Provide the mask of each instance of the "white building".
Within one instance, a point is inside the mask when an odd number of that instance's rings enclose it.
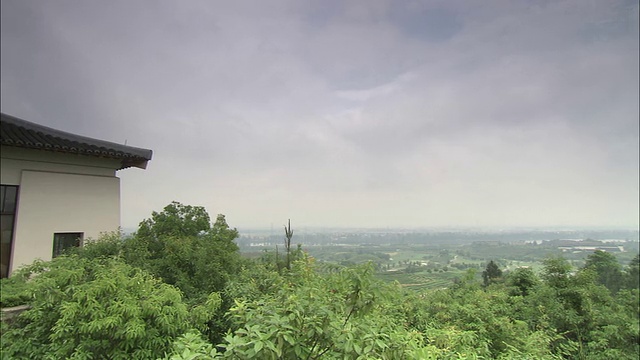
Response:
[[[85,238],[97,238],[102,232],[115,231],[120,227],[120,180],[116,175],[116,171],[131,167],[145,168],[152,155],[152,151],[89,138],[49,128],[1,113],[0,125],[1,135],[0,209],[1,213],[0,271],[2,277],[7,277],[15,269],[36,259],[50,260],[67,247],[79,246]]]

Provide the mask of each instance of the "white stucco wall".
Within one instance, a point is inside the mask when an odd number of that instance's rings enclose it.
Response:
[[[6,152],[2,147],[2,169],[1,180],[3,185],[19,185],[18,202],[10,268],[10,272],[37,259],[48,260],[52,258],[54,233],[65,232],[78,232],[84,234],[84,239],[98,237],[101,232],[116,231],[120,224],[120,179],[114,175],[119,162],[112,160],[73,155],[69,156],[62,154],[17,149]]]

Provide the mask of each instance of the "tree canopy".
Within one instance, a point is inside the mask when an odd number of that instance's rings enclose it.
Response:
[[[151,218],[143,220],[139,225],[137,235],[141,237],[154,239],[163,236],[176,236],[180,237],[189,236],[197,236],[207,232],[211,229],[210,217],[204,207],[198,206],[184,205],[175,201],[165,206],[162,212],[152,212]]]
[[[588,256],[584,268],[585,269],[593,270],[596,274],[598,283],[605,286],[611,291],[616,292],[623,286],[623,277],[622,268],[615,256],[610,253],[600,250],[596,250],[595,252]]]
[[[502,272],[496,263],[492,260],[487,264],[485,271],[484,269],[483,274],[482,272],[483,283],[485,287],[494,282],[498,279],[502,277]]]
[[[408,291],[395,283],[386,283],[376,277],[373,262],[352,267],[322,264],[300,250],[294,252],[289,269],[276,257],[265,255],[253,261],[241,258],[234,242],[239,233],[219,214],[212,225],[205,210],[173,203],[141,223],[141,231],[130,238],[116,232],[48,262],[39,261],[2,280],[1,306],[24,304],[32,306],[13,321],[2,323],[0,356],[13,359],[202,359],[589,359],[637,359],[640,349],[638,255],[625,267],[607,253],[596,252],[588,256],[584,266],[576,270],[565,257],[547,257],[540,272],[523,267],[503,272],[495,261],[489,261],[479,281],[473,268],[449,287],[417,292]],[[289,226],[285,235],[293,233]]]

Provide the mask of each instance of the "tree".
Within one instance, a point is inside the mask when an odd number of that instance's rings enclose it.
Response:
[[[139,229],[135,236],[125,242],[123,253],[127,262],[140,267],[163,279],[166,283],[177,286],[184,294],[188,303],[195,303],[205,298],[212,292],[222,291],[231,275],[236,273],[241,265],[241,260],[238,246],[234,241],[238,236],[238,231],[228,225],[224,215],[218,214],[215,223],[211,224],[209,215],[203,207],[186,205],[174,201],[160,212],[153,212],[152,217],[141,222]]]
[[[565,288],[568,286],[570,274],[572,267],[570,263],[567,260],[560,256],[554,257],[549,257],[543,260],[544,268],[542,275],[543,280],[550,286],[557,289],[560,288]]]
[[[204,207],[185,205],[174,201],[168,205],[160,213],[153,211],[150,219],[143,220],[139,225],[137,235],[141,237],[156,239],[161,236],[165,235],[178,236],[197,236],[207,232],[211,229],[210,218]]]
[[[483,283],[485,287],[494,282],[498,279],[502,277],[502,272],[497,265],[492,259],[487,265],[485,270],[483,271],[482,275],[483,279]]]
[[[626,274],[626,288],[631,289],[638,289],[640,286],[640,253],[631,260],[627,269]]]
[[[623,274],[621,270],[621,267],[615,256],[610,253],[603,251],[597,250],[589,256],[588,255],[584,268],[594,271],[597,277],[596,282],[604,286],[614,293],[616,293],[621,288],[623,280]]]
[[[212,226],[208,234],[219,240],[231,242],[237,238],[238,238],[239,234],[236,228],[230,228],[226,221],[225,215],[222,214],[218,214],[215,222]]]
[[[287,253],[286,262],[286,267],[289,271],[291,268],[291,241],[293,234],[293,230],[292,232],[290,224],[290,220],[289,218],[288,224],[289,225],[284,227],[285,233],[285,248]]]
[[[511,295],[527,296],[532,292],[533,288],[539,284],[539,280],[531,268],[518,268],[511,272],[508,276],[508,284],[514,288],[511,292]]]

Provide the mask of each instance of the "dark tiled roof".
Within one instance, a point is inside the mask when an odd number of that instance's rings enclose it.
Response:
[[[7,146],[43,150],[105,158],[117,159],[121,160],[121,169],[131,167],[146,168],[147,163],[152,157],[152,150],[138,148],[91,138],[69,133],[26,121],[0,112],[0,144]]]

